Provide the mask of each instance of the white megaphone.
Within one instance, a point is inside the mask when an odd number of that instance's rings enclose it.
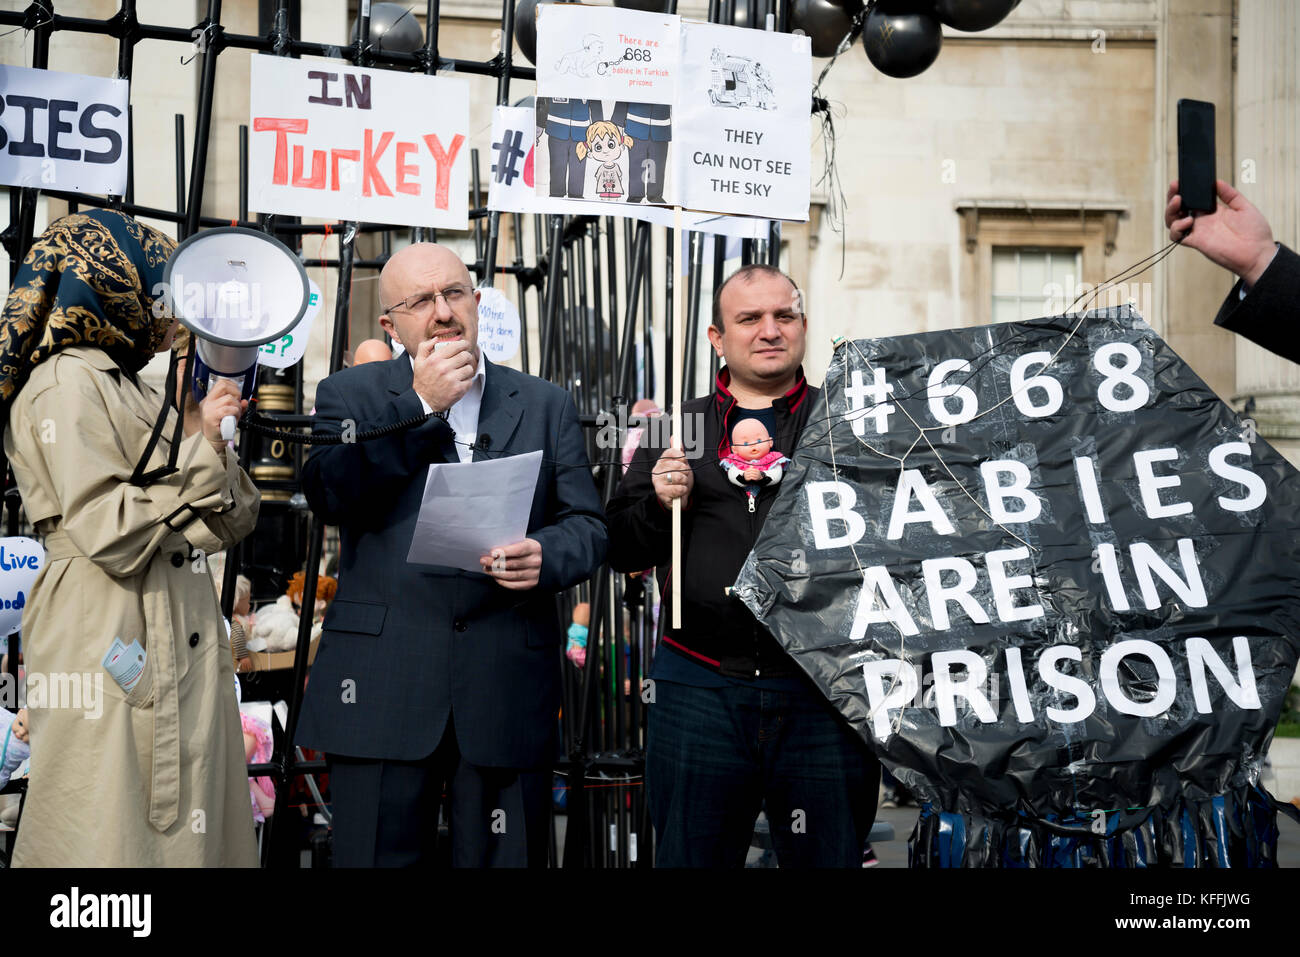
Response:
[[[238,227],[218,227],[200,232],[180,243],[165,266],[164,279],[173,315],[197,337],[193,378],[195,398],[202,401],[217,378],[229,379],[239,387],[243,398],[252,398],[259,346],[282,337],[301,320],[307,308],[310,294],[306,272],[299,258],[281,242],[259,231]],[[232,415],[222,419],[221,434],[227,442],[235,436],[236,419]]]

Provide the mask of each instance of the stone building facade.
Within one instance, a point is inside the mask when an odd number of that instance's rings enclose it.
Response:
[[[1300,15],[1291,0],[1025,0],[1003,24],[979,35],[945,31],[943,52],[928,72],[901,82],[875,72],[859,45],[838,58],[821,91],[834,108],[837,165],[845,203],[838,223],[819,179],[824,153],[814,125],[811,221],[782,227],[782,264],[804,288],[811,325],[808,371],[820,381],[834,336],[879,337],[1053,312],[1167,243],[1162,217],[1166,184],[1176,176],[1176,102],[1186,96],[1217,104],[1217,169],[1266,213],[1280,242],[1300,246],[1296,132],[1300,121]],[[1177,249],[1157,267],[1102,296],[1104,303],[1130,300],[1219,395],[1241,406],[1250,400],[1260,433],[1295,460],[1300,449],[1300,370],[1212,326],[1212,318],[1233,278],[1190,250]],[[179,44],[146,40],[135,52],[136,201],[173,209],[176,202],[174,115],[183,115],[191,149],[199,66]],[[204,212],[225,218],[238,210],[238,125],[248,122],[248,52],[227,51],[219,62]],[[500,4],[483,0],[444,1],[438,42],[442,55],[485,61],[499,46]],[[110,37],[57,34],[51,49],[51,68],[109,76],[116,67],[116,43]],[[302,35],[309,40],[345,44],[356,4],[341,0],[302,0]],[[471,77],[471,124],[484,182],[489,173],[489,125],[497,84],[488,77]],[[203,18],[207,4],[193,0],[139,0],[140,20],[189,27]],[[352,341],[377,332],[374,271],[360,270],[353,285]],[[319,322],[305,363],[308,400],[328,363],[329,322]],[[222,6],[228,31],[258,33],[258,3],[230,0]],[[107,19],[117,8],[111,0],[71,0],[55,5],[60,13]],[[30,64],[31,43],[20,30],[0,39],[0,60]],[[325,317],[333,316],[335,275],[317,268],[312,276],[326,293]],[[307,255],[331,257],[337,238],[307,240]],[[657,227],[653,240],[660,291],[665,235]],[[58,201],[41,201],[38,226],[63,212]],[[500,260],[513,259],[513,238],[506,223]],[[705,5],[694,0],[680,5],[683,15],[703,16]],[[510,99],[532,95],[533,83],[515,82]],[[467,237],[441,234],[469,254]],[[532,228],[526,228],[525,259],[533,259]],[[377,255],[376,241],[366,240],[358,254]],[[6,9],[23,9],[25,3],[3,0]],[[696,388],[707,388],[704,362]],[[423,20],[424,3],[408,3]]]

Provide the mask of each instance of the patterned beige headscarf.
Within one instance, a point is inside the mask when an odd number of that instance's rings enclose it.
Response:
[[[9,406],[37,364],[70,345],[91,345],[104,349],[120,367],[132,375],[143,367],[161,344],[172,321],[156,292],[160,292],[165,264],[176,246],[173,240],[154,229],[114,210],[96,210],[62,217],[37,238],[19,270],[0,319],[0,428],[7,420]]]

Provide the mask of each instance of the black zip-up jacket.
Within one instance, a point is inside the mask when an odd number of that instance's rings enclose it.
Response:
[[[761,487],[752,513],[745,489],[730,482],[719,461],[729,450],[729,437],[737,402],[728,389],[729,373],[725,366],[718,375],[715,393],[683,403],[683,431],[695,485],[683,513],[682,629],[670,630],[671,511],[661,505],[652,487],[651,472],[667,444],[666,425],[660,441],[648,430],[606,512],[610,535],[609,565],[624,573],[656,567],[662,590],[660,632],[663,641],[707,667],[735,677],[776,677],[800,674],[799,669],[738,598],[728,594],[757,537],[780,485]],[[772,403],[776,420],[773,449],[791,457],[819,390],[809,387],[800,368],[795,387]],[[687,423],[690,416],[699,416],[694,434]],[[689,447],[692,437],[699,443],[693,459]]]

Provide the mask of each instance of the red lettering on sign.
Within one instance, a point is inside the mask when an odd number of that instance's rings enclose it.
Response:
[[[331,191],[339,191],[340,187],[339,161],[345,159],[355,162],[360,161],[360,150],[355,150],[334,148],[330,150],[331,164]]]
[[[396,192],[420,196],[420,185],[418,181],[412,182],[407,181],[407,176],[418,176],[419,166],[403,164],[407,154],[418,151],[418,144],[410,142],[399,142],[396,147]]]
[[[394,136],[393,132],[384,132],[376,150],[373,145],[373,130],[368,128],[364,132],[363,169],[363,195],[368,197],[376,194],[390,197],[394,195],[380,174],[377,164],[378,159],[383,155]]]
[[[254,121],[254,131],[272,131],[276,133],[276,145],[274,158],[272,183],[276,185],[288,185],[288,156],[287,133],[307,133],[308,121],[304,119],[257,117]]]
[[[296,144],[293,148],[293,171],[292,186],[316,189],[324,189],[326,184],[325,174],[326,156],[324,151],[312,150],[312,172],[310,178],[303,178],[303,162],[304,150],[302,146]]]
[[[436,163],[436,177],[435,204],[438,209],[447,209],[449,205],[449,181],[454,160],[465,139],[460,133],[455,135],[448,150],[444,150],[437,134],[427,134],[422,137]]]

